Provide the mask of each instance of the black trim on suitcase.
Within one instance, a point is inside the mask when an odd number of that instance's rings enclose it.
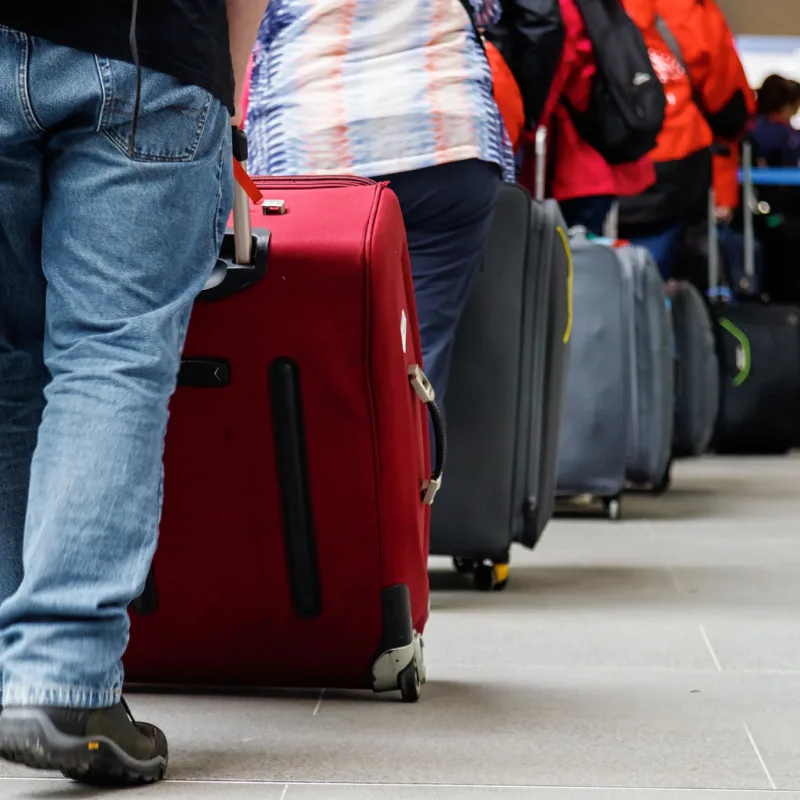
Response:
[[[178,376],[177,386],[181,387],[202,388],[221,388],[230,384],[231,378],[230,363],[223,359],[193,357],[182,359]]]
[[[277,358],[269,366],[269,384],[277,476],[280,490],[288,575],[292,604],[298,616],[307,618],[319,616],[322,611],[321,585],[311,499],[299,366],[289,358]]]
[[[406,647],[414,642],[414,635],[411,600],[409,588],[405,583],[384,588],[381,593],[382,621],[382,634],[377,656],[392,650]]]

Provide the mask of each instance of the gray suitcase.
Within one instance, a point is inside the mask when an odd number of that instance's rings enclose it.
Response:
[[[448,425],[448,470],[445,484],[432,509],[431,554],[453,556],[458,570],[474,575],[476,589],[504,588],[508,577],[509,549],[515,540],[532,549],[553,513],[558,436],[561,424],[568,345],[570,262],[565,225],[555,202],[535,202],[523,188],[504,184],[498,195],[495,217],[482,266],[461,321],[456,338],[445,411]]]
[[[701,455],[708,449],[715,429],[720,399],[720,373],[712,322],[706,303],[697,288],[687,281],[671,281],[667,288],[671,304],[676,343],[677,360],[675,378],[675,413],[673,443],[673,458],[683,458]]]
[[[616,519],[620,513],[620,494],[625,485],[628,461],[628,444],[630,437],[628,410],[631,406],[631,359],[626,356],[630,348],[629,313],[622,268],[618,257],[613,249],[588,240],[583,229],[575,229],[570,238],[573,260],[573,322],[558,466],[557,494],[564,497],[589,495],[603,500],[608,515]]]
[[[632,385],[630,400],[627,478],[631,483],[660,489],[666,487],[673,438],[674,408],[675,344],[671,315],[667,301],[665,284],[655,263],[645,248],[631,246],[613,248],[621,263],[629,333],[628,340]]]

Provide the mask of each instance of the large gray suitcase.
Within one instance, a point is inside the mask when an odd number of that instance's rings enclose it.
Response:
[[[561,423],[568,344],[570,261],[565,225],[556,203],[534,201],[521,186],[504,185],[499,192],[494,221],[483,262],[456,336],[445,411],[448,427],[448,468],[446,481],[432,508],[431,554],[454,556],[458,570],[473,573],[477,589],[503,588],[508,578],[509,549],[514,540],[533,548],[553,513],[558,436]]]
[[[653,259],[647,249],[631,246],[613,248],[621,263],[629,329],[628,343],[632,382],[627,477],[632,484],[663,488],[667,479],[672,446],[674,418],[675,343],[671,315],[667,301],[665,284]]]
[[[702,296],[695,286],[686,281],[671,281],[667,287],[671,303],[677,355],[675,397],[675,419],[673,439],[673,458],[682,458],[700,455],[708,449],[715,429],[720,399],[720,372],[712,322],[708,308]]]
[[[629,424],[632,385],[631,374],[629,312],[621,263],[613,249],[588,240],[582,228],[571,232],[570,241],[573,259],[573,321],[558,465],[557,495],[568,497],[587,495],[603,500],[609,517],[617,518],[620,510],[619,496],[625,485],[628,460]]]
[[[587,240],[585,232],[576,229],[571,236],[574,265],[574,327],[558,478],[558,494],[567,496],[588,495],[602,499],[609,517],[620,517],[620,494],[626,483],[659,487],[667,474],[673,437],[674,345],[671,317],[666,299],[664,283],[649,253],[641,247],[613,246],[611,240]]]

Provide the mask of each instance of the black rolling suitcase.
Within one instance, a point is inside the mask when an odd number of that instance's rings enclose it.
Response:
[[[716,426],[720,400],[720,370],[717,356],[713,322],[703,296],[696,286],[685,280],[673,280],[668,283],[667,289],[672,312],[676,354],[675,367],[675,413],[673,433],[673,458],[683,458],[701,455],[709,448]],[[717,229],[714,217],[714,192],[709,192],[708,236],[707,241],[713,244],[708,250],[708,285],[717,286],[719,282],[719,248],[715,246]]]
[[[714,439],[716,452],[730,454],[781,454],[800,442],[800,316],[800,306],[726,302],[718,298],[711,307],[716,329],[721,381],[721,404]],[[744,258],[745,276],[752,277],[755,273],[753,211],[755,201],[752,183],[752,148],[747,142],[742,146],[743,202],[745,251]]]
[[[525,188],[504,184],[498,195],[494,220],[483,263],[457,332],[445,412],[448,424],[448,482],[432,509],[431,554],[453,556],[458,570],[474,574],[476,588],[487,590],[504,587],[508,577],[509,550],[515,540],[532,549],[553,513],[558,442],[562,414],[570,321],[571,261],[565,224],[555,201],[532,200]],[[544,161],[545,134],[541,130],[537,137],[539,160]]]

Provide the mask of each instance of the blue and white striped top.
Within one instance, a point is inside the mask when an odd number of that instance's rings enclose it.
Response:
[[[271,0],[257,39],[246,126],[250,141],[249,168],[253,174],[352,174],[375,177],[474,158],[497,163],[507,180],[514,180],[513,151],[492,94],[491,71],[460,0]],[[493,23],[499,15],[499,0],[472,0],[479,27]]]

